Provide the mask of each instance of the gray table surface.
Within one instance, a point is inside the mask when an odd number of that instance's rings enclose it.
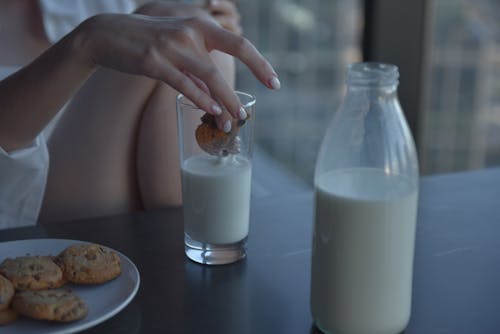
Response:
[[[299,181],[295,185],[283,179],[285,188],[263,189],[252,198],[251,223],[247,259],[240,263],[218,267],[200,266],[186,259],[183,253],[182,213],[180,209],[173,209],[0,231],[0,241],[33,238],[69,238],[102,243],[123,252],[138,266],[142,280],[140,290],[131,304],[115,317],[87,331],[87,333],[316,333],[309,311],[309,280],[313,198],[311,189]],[[469,333],[500,333],[500,211],[500,168],[480,171],[425,177],[421,180],[414,275],[412,318],[405,334]],[[268,183],[263,175],[262,188]]]

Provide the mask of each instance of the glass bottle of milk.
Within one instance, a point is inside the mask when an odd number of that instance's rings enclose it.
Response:
[[[343,103],[329,127],[320,149],[315,172],[315,222],[313,238],[311,292],[311,310],[316,326],[326,333],[359,334],[399,334],[408,324],[411,308],[412,277],[418,193],[418,165],[415,146],[397,97],[398,69],[395,65],[376,63],[357,63],[349,66],[347,73],[347,92]]]

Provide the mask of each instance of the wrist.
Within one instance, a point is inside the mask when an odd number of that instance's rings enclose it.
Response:
[[[79,25],[69,34],[62,40],[66,50],[69,54],[70,59],[73,59],[82,69],[92,71],[97,67],[93,50],[92,36],[93,34],[94,19],[91,18],[86,20]]]

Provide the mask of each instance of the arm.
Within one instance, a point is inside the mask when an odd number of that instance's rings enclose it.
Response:
[[[270,88],[277,88],[276,84],[277,76],[271,66],[247,40],[220,27],[212,21],[193,17],[175,18],[163,18],[135,15],[104,14],[92,18],[86,21],[29,65],[23,69],[0,83],[0,146],[7,150],[12,150],[25,146],[35,138],[59,109],[79,88],[98,65],[128,73],[143,75],[165,82],[191,99],[194,103],[207,112],[218,115],[220,108],[216,100],[236,118],[240,108],[238,99],[225,81],[207,53],[216,49],[237,57],[247,65],[258,79]]]
[[[95,66],[86,60],[83,55],[79,52],[74,33],[67,36],[44,53],[27,66],[0,82],[0,146],[9,151],[26,146],[39,134],[57,112],[76,91],[93,71]]]

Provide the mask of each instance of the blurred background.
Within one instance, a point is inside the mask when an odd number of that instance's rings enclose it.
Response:
[[[344,91],[345,68],[347,64],[364,60],[390,62],[399,66],[401,77],[399,91],[400,100],[417,144],[422,175],[429,174],[476,169],[500,164],[500,1],[496,0],[279,0],[238,0],[245,35],[271,60],[280,76],[282,88],[278,93],[266,91],[242,66],[238,66],[237,88],[257,95],[257,142],[260,147],[306,181],[312,183],[316,156],[325,130],[341,102]]]

